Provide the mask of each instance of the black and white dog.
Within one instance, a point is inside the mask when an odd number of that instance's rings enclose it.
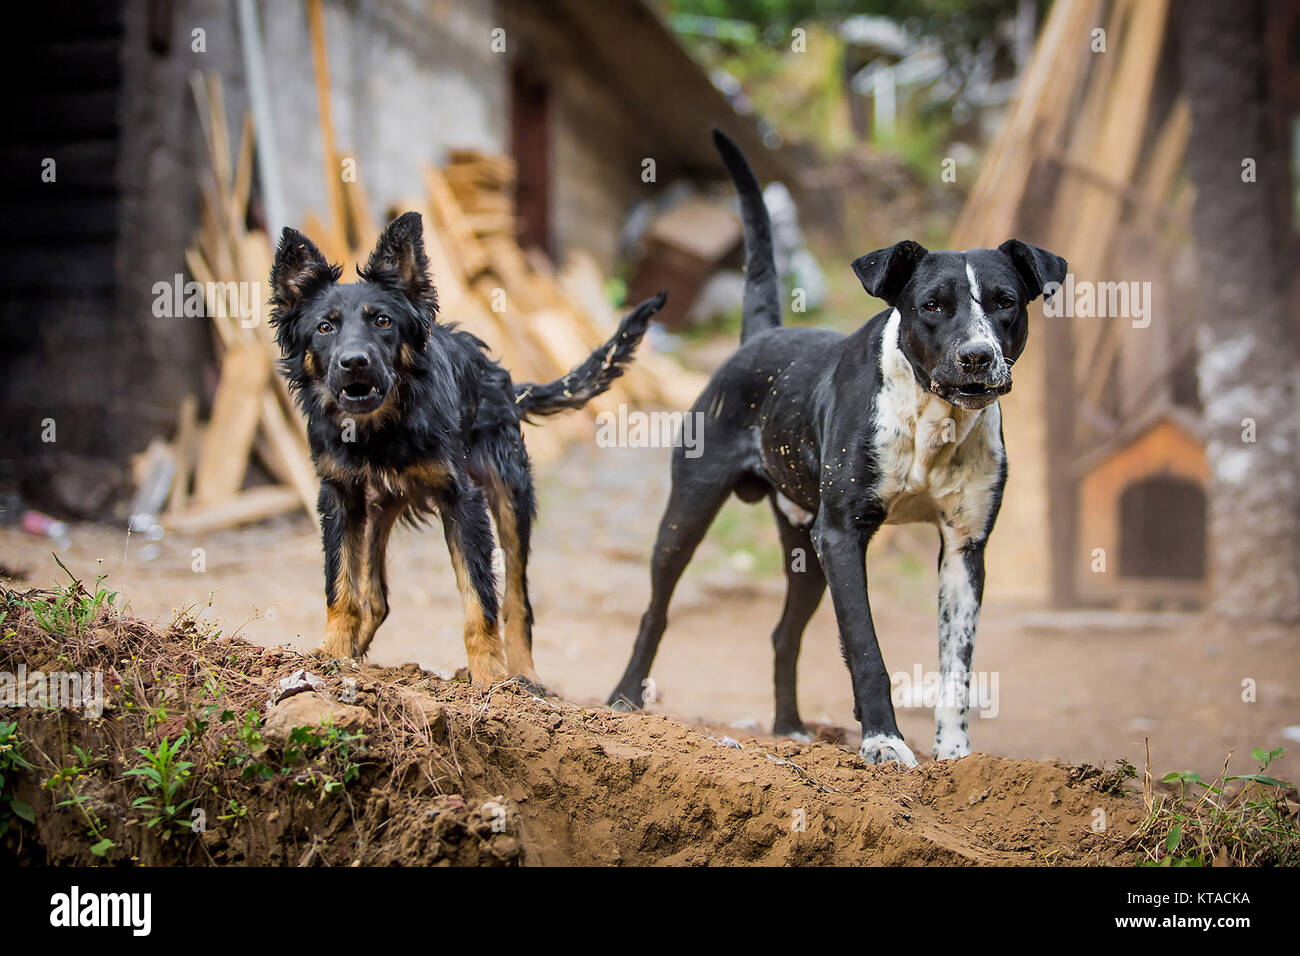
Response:
[[[609,702],[615,707],[641,707],[644,683],[665,628],[671,593],[716,513],[731,493],[748,502],[769,498],[786,557],[788,590],[783,615],[773,635],[775,658],[775,734],[806,735],[796,701],[796,669],[802,634],[829,583],[862,733],[861,756],[868,762],[917,763],[896,726],[889,678],[875,634],[867,592],[865,553],[873,534],[885,523],[930,522],[939,528],[939,657],[944,703],[936,708],[935,757],[954,758],[970,753],[967,716],[970,668],[984,582],[984,549],[999,509],[1007,472],[998,399],[1012,388],[1010,368],[1026,346],[1029,303],[1066,275],[1065,260],[1013,238],[996,249],[931,252],[911,240],[860,257],[851,264],[867,292],[889,305],[850,336],[819,329],[783,328],[768,216],[755,175],[734,143],[715,130],[714,139],[740,195],[747,260],[741,347],[714,375],[692,410],[703,414],[702,453],[692,459],[678,447],[672,466],[672,490],[652,558],[652,593],[629,664]]]

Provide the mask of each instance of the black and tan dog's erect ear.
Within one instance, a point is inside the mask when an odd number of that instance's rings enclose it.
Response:
[[[306,236],[291,228],[285,227],[282,233],[271,272],[272,302],[277,311],[288,311],[304,299],[337,280],[341,273],[339,269],[330,265],[320,251]]]
[[[869,294],[885,301],[890,307],[894,306],[918,264],[927,253],[925,248],[915,241],[905,240],[890,247],[871,252],[852,261],[852,268]]]
[[[1030,301],[1043,294],[1045,289],[1050,285],[1053,291],[1064,281],[1068,268],[1066,260],[1050,252],[1016,239],[1009,239],[997,248],[1009,257],[1029,292]]]
[[[415,304],[430,306],[437,311],[436,292],[429,276],[427,256],[424,251],[422,217],[418,212],[407,212],[391,222],[381,234],[365,268],[361,273],[367,281],[390,282]]]

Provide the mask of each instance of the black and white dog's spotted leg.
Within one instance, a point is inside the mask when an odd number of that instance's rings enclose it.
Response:
[[[939,640],[940,698],[935,707],[935,732],[934,755],[936,759],[954,759],[971,753],[968,725],[970,701],[970,671],[984,583],[984,540],[969,539],[949,526],[940,526],[942,541],[939,574]]]

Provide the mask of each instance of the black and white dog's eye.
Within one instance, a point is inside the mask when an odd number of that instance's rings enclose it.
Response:
[[[381,314],[375,318],[375,324],[377,327],[382,329],[387,328],[391,325],[391,320],[387,315]]]
[[[931,299],[923,303],[922,308],[929,312],[936,312],[940,310],[940,304],[935,300]]]
[[[318,332],[322,334],[330,334],[333,330],[333,326],[328,322],[321,322],[318,326]]]
[[[997,299],[996,304],[999,309],[1003,310],[1013,308],[1016,303],[1014,299],[1008,296],[1002,296]]]

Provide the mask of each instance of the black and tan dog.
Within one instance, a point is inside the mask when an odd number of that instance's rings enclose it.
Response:
[[[803,632],[829,584],[863,738],[859,753],[867,762],[917,762],[897,729],[889,678],[877,641],[867,594],[865,551],[875,532],[885,523],[927,522],[940,530],[939,659],[944,700],[936,709],[935,756],[950,759],[970,752],[967,718],[970,669],[984,581],[984,549],[999,511],[1007,470],[998,397],[1011,390],[1011,367],[1027,344],[1029,303],[1065,279],[1066,262],[1052,253],[1011,238],[996,249],[929,251],[911,240],[858,257],[851,265],[867,292],[889,306],[850,335],[819,329],[783,327],[769,220],[757,179],[737,147],[719,132],[714,139],[740,194],[747,257],[741,346],[715,374],[693,408],[703,423],[699,455],[674,454],[671,497],[659,529],[652,561],[652,593],[628,666],[609,702],[624,708],[642,706],[644,682],[664,631],[672,592],[717,511],[731,494],[750,502],[769,499],[787,557],[787,600],[775,633],[775,733],[805,735],[796,700],[796,666]]]
[[[441,519],[464,606],[464,637],[472,679],[490,682],[514,675],[536,683],[531,644],[532,615],[526,575],[535,499],[520,421],[580,407],[608,388],[632,356],[665,295],[643,302],[623,320],[613,338],[562,379],[548,384],[513,384],[507,371],[488,357],[484,342],[439,320],[436,293],[428,273],[420,215],[408,212],[387,226],[355,284],[340,284],[341,268],[329,264],[309,239],[290,228],[283,231],[272,270],[272,320],[283,357],[281,367],[307,417],[310,448],[321,483],[319,509],[324,541],[327,621],[322,650],[334,656],[363,655],[388,612],[385,553],[390,531],[399,518],[418,524],[436,512]],[[505,553],[504,654],[492,561],[494,546],[489,506]]]

